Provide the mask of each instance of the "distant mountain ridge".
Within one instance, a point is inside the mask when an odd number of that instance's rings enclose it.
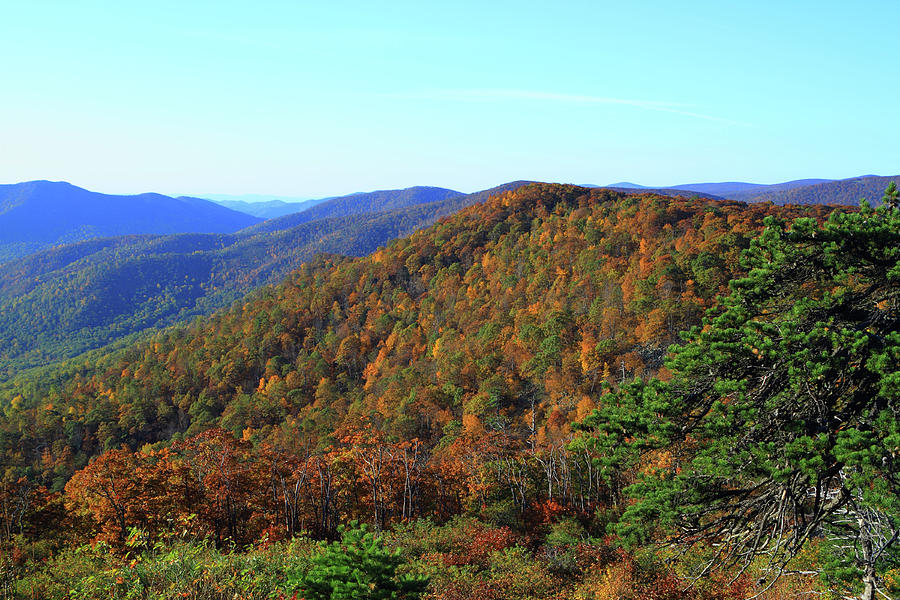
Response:
[[[236,211],[242,212],[247,214],[265,219],[275,218],[294,213],[306,210],[329,199],[328,197],[321,199],[313,199],[294,202],[290,202],[276,199],[272,200],[264,201],[220,200],[212,200],[216,203]]]
[[[725,197],[704,192],[678,189],[674,188],[659,188],[637,187],[625,187],[603,186],[603,189],[607,189],[632,195],[639,194],[655,194],[660,196],[673,197],[690,197],[694,196],[714,200],[725,200]]]
[[[199,199],[148,194],[120,197],[139,206],[151,204],[180,208],[200,207],[252,222],[251,226],[227,233],[148,234],[105,237],[49,249],[0,265],[0,381],[22,368],[51,362],[117,341],[131,335],[180,322],[215,311],[260,286],[278,281],[319,253],[359,256],[489,197],[532,182],[518,181],[469,195],[445,188],[423,187],[362,193],[327,199],[304,211],[265,221]],[[626,193],[723,199],[709,191],[727,192],[732,199],[781,204],[857,204],[861,196],[877,203],[889,181],[900,177],[868,176],[837,181],[801,180],[768,186],[739,182],[684,184],[675,188],[615,188]],[[34,186],[50,185],[110,203],[110,197],[64,184],[33,182],[0,188],[0,228],[5,218],[32,202]],[[69,238],[97,233],[75,229]]]
[[[715,182],[680,184],[671,186],[651,187],[628,182],[620,182],[602,186],[610,189],[623,190],[633,190],[629,193],[644,191],[658,193],[662,191],[693,192],[726,199],[737,199],[741,196],[749,197],[756,193],[786,190],[804,186],[833,181],[826,179],[803,179],[769,185],[745,182]]]
[[[673,189],[710,193],[731,199],[737,199],[741,196],[749,196],[766,191],[778,191],[791,189],[799,187],[832,181],[825,179],[802,179],[771,185],[740,182],[698,183],[673,186]]]
[[[900,176],[886,176],[867,175],[839,180],[821,179],[803,179],[774,184],[760,184],[744,182],[728,182],[683,184],[662,188],[651,188],[628,182],[621,182],[602,187],[630,193],[655,193],[667,195],[696,193],[705,197],[730,199],[746,202],[771,202],[779,205],[790,204],[825,204],[855,206],[864,198],[874,205],[879,204],[884,190],[891,181],[900,182]]]
[[[734,199],[751,202],[772,202],[777,205],[796,204],[814,204],[858,206],[863,198],[873,205],[880,205],[885,188],[893,181],[900,185],[900,175],[894,176],[865,176],[821,183],[787,189],[778,189],[775,185],[760,193],[756,193],[748,197],[741,196]]]
[[[250,228],[249,231],[256,233],[286,229],[304,223],[321,219],[392,210],[467,196],[461,192],[439,187],[416,186],[399,190],[385,190],[363,193],[357,193],[329,199],[301,212],[291,214],[264,222]]]
[[[722,196],[733,193],[762,188],[767,187],[763,184],[759,184],[743,182],[718,182],[714,183],[699,183],[675,185],[670,189],[710,193]]]
[[[589,187],[603,187],[611,189],[651,189],[650,186],[645,186],[637,184],[631,182],[623,181],[609,184],[604,186],[586,186]]]
[[[204,199],[187,197],[176,198],[154,193],[134,195],[114,195],[92,192],[65,182],[33,181],[24,183],[0,185],[0,262],[52,246],[80,241],[92,238],[136,234],[169,234],[189,232],[214,233],[233,232],[259,222],[260,218],[238,212]]]
[[[279,201],[291,204],[297,204],[307,202],[315,198],[292,196],[286,196],[270,194],[212,194],[183,194],[187,196],[199,197],[219,203],[224,202],[242,202],[250,204],[259,203],[263,203],[271,201]]]
[[[0,263],[50,247],[89,239],[142,234],[165,235],[180,233],[229,233],[256,225],[251,233],[285,230],[300,224],[330,218],[385,211],[468,196],[460,192],[445,188],[420,186],[397,190],[386,190],[296,202],[277,199],[266,202],[247,202],[220,197],[218,201],[183,196],[173,197],[152,193],[133,195],[111,195],[92,192],[64,182],[34,181],[0,186]],[[856,205],[862,197],[877,205],[889,181],[900,181],[900,176],[884,177],[868,175],[844,180],[804,179],[769,185],[741,182],[694,183],[662,188],[653,188],[630,182],[620,182],[604,187],[628,193],[654,193],[664,195],[697,195],[712,199],[730,199],[739,201],[807,204],[814,203]]]

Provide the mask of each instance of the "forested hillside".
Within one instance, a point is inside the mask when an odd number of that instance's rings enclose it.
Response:
[[[277,286],[263,288],[229,309],[110,354],[96,355],[3,384],[0,434],[5,470],[1,499],[14,509],[0,515],[2,540],[22,556],[58,556],[23,580],[34,589],[103,597],[99,590],[152,589],[207,590],[208,597],[263,597],[319,589],[348,546],[371,566],[365,574],[430,598],[611,598],[738,599],[760,592],[773,599],[808,590],[893,590],[891,446],[898,437],[889,421],[897,386],[897,211],[836,214],[823,205],[781,207],[533,183],[471,207],[363,258],[319,256]],[[691,548],[684,555],[656,554],[647,542],[668,537]],[[386,533],[379,539],[337,526],[356,519]],[[865,549],[868,538],[882,550],[848,561],[839,547]],[[97,590],[88,589],[72,574],[88,567],[98,573]],[[100,550],[63,551],[72,539],[101,541]],[[169,561],[173,551],[197,574],[190,580]],[[337,550],[309,540],[344,536]],[[862,518],[859,537],[847,516]],[[664,361],[669,344],[685,343]],[[230,543],[248,552],[228,554]]]
[[[755,190],[741,192],[728,196],[734,199],[750,202],[772,202],[779,205],[794,204],[857,205],[863,198],[875,205],[880,203],[884,190],[892,181],[900,183],[900,176],[883,177],[879,176],[864,176],[853,178],[823,182],[797,187],[769,186],[761,191]]]
[[[819,179],[803,179],[768,185],[742,182],[730,182],[681,184],[666,188],[651,188],[630,183],[611,184],[608,188],[629,193],[652,193],[671,196],[696,194],[702,197],[735,200],[743,202],[771,202],[778,205],[799,204],[812,204],[858,206],[862,198],[875,205],[879,204],[885,188],[892,182],[900,182],[900,176],[879,176],[870,175],[839,180]]]
[[[490,194],[522,184],[512,183],[491,190],[392,210],[301,222],[290,226],[281,219],[265,231],[254,228],[227,235],[130,236],[89,241],[47,250],[0,266],[0,381],[22,369],[54,362],[140,333],[187,320],[225,306],[258,286],[280,282],[288,273],[320,252],[357,256],[366,255],[392,239],[409,234],[466,205],[484,201]],[[377,195],[382,204],[405,204],[415,199],[431,199],[433,189],[427,193],[415,195],[409,190],[396,190],[397,201],[391,200],[388,191]]]
[[[254,232],[264,232],[285,229],[304,223],[320,219],[347,216],[372,212],[381,212],[405,208],[411,206],[438,202],[466,196],[460,192],[443,188],[418,186],[401,190],[386,190],[364,193],[360,193],[328,199],[305,210],[266,221],[248,230]]]
[[[468,210],[362,259],[324,258],[304,266],[280,286],[261,290],[248,301],[191,327],[166,332],[149,341],[96,361],[77,362],[32,381],[16,380],[5,385],[10,466],[37,470],[46,484],[58,487],[91,456],[124,443],[132,447],[199,433],[214,425],[261,442],[301,428],[305,442],[319,448],[334,441],[334,432],[368,421],[387,434],[448,447],[456,438],[506,431],[509,443],[558,447],[568,436],[568,423],[589,413],[602,383],[657,371],[664,348],[699,318],[738,268],[738,255],[774,208],[712,201],[625,196],[608,191],[534,184]],[[812,207],[805,214],[826,214]]]

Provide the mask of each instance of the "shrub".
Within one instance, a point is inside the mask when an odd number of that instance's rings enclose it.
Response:
[[[324,546],[323,553],[313,556],[311,568],[307,572],[293,574],[289,581],[305,600],[383,600],[394,599],[413,600],[419,597],[427,585],[427,578],[398,572],[403,562],[399,550],[390,551],[385,548],[383,538],[371,532],[366,525],[353,524],[349,527],[340,526],[341,540]]]

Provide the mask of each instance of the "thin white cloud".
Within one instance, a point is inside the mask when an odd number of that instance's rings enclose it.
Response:
[[[685,109],[692,105],[664,101],[631,99],[601,96],[566,94],[526,90],[506,89],[447,89],[395,94],[386,94],[387,97],[402,99],[427,99],[457,101],[491,101],[514,100],[537,101],[579,104],[617,105],[634,107],[640,109],[675,114],[688,117],[736,125],[746,126],[750,124]]]

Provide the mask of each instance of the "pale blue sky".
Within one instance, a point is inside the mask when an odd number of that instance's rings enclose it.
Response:
[[[470,191],[517,179],[603,184],[624,179],[650,185],[729,180],[769,182],[806,178],[900,173],[900,5],[899,1],[593,2],[311,2],[260,0],[249,2],[0,0],[0,184],[33,179],[64,180],[99,191],[128,193],[152,190],[167,193],[259,193],[311,197],[416,185],[435,185]]]

